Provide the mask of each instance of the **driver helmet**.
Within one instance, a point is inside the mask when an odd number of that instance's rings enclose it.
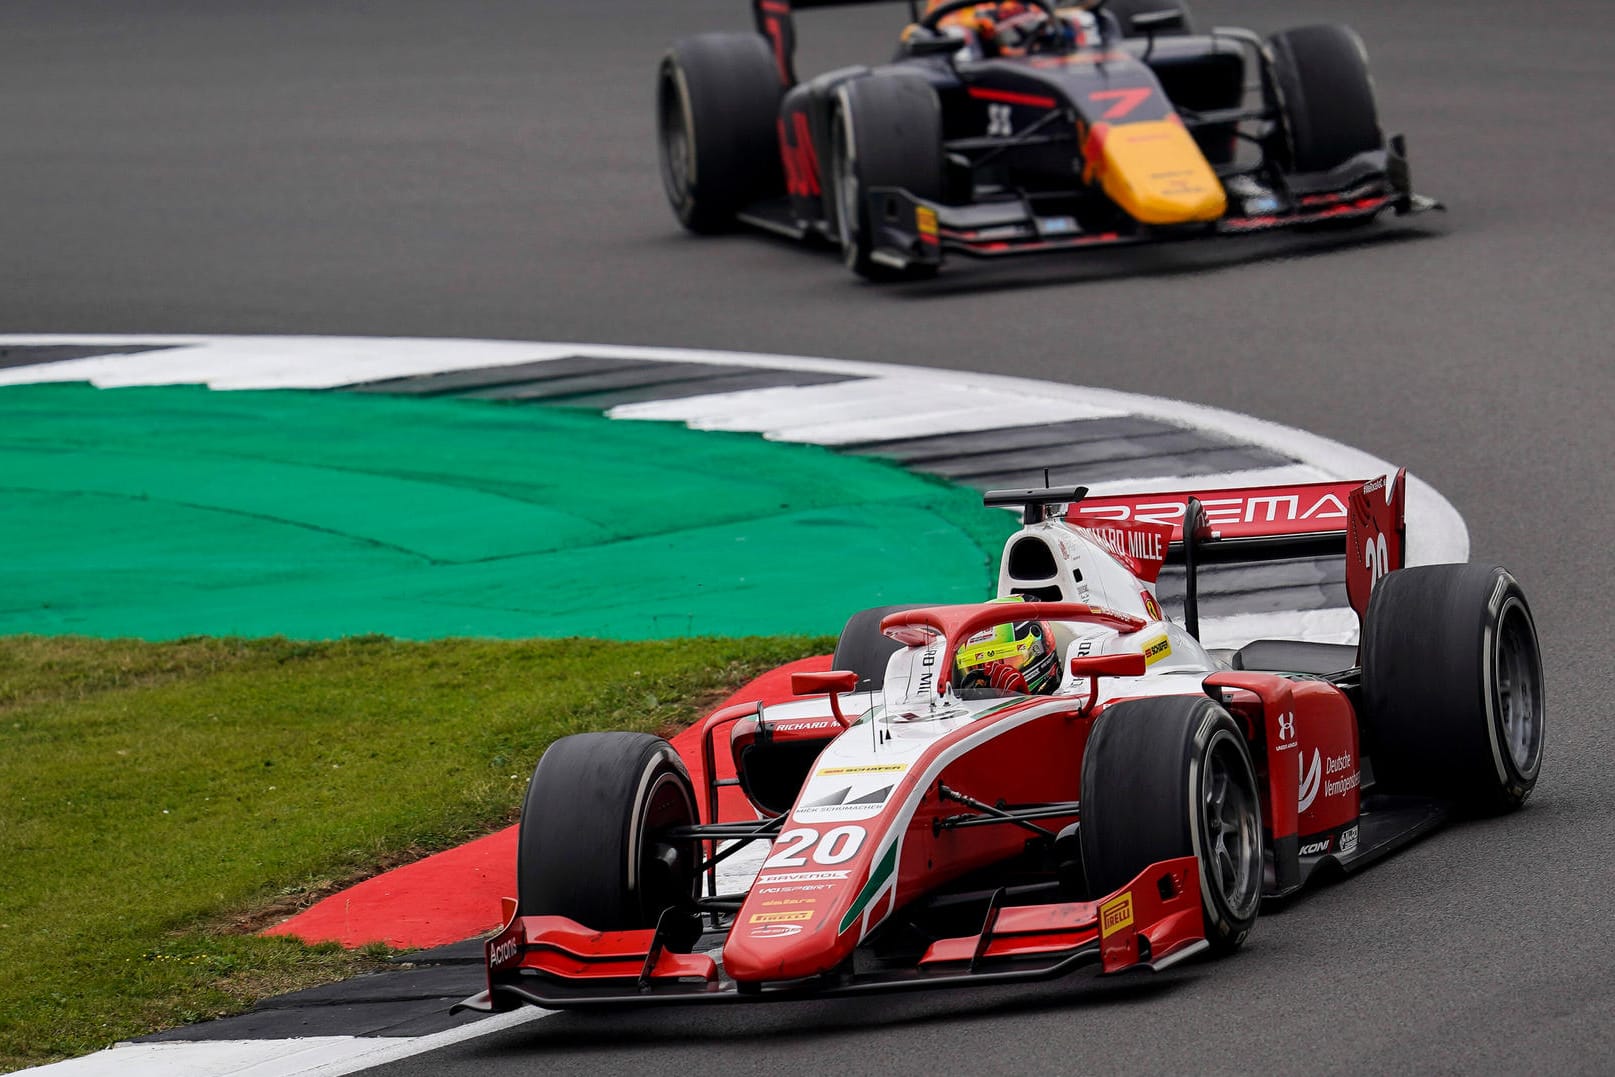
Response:
[[[1026,53],[1029,35],[1041,32],[1047,21],[1044,10],[1029,0],[988,0],[971,8],[966,8],[943,18],[941,26],[954,27],[967,33],[985,56],[1020,55]],[[1062,18],[1053,30],[1064,40],[1075,41],[1075,34]],[[932,0],[928,8],[935,8],[942,0]]]
[[[1033,694],[1053,694],[1061,681],[1057,645],[1051,623],[1040,620],[1026,620],[1000,624],[977,633],[959,647],[954,660],[953,681],[957,691],[991,688],[1008,693]]]

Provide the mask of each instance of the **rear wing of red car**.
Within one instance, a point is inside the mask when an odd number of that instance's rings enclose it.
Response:
[[[1148,525],[1171,528],[1166,560],[1186,565],[1185,627],[1198,637],[1197,567],[1207,563],[1245,562],[1344,553],[1347,596],[1360,619],[1365,615],[1371,588],[1385,573],[1403,567],[1405,555],[1405,468],[1392,475],[1367,480],[1084,498],[1070,505],[1066,518],[1081,526]]]
[[[751,0],[756,30],[769,40],[772,46],[782,85],[789,87],[797,82],[794,66],[795,35],[794,12],[799,10],[828,7],[863,5],[893,0]],[[910,21],[918,20],[921,13],[919,0],[907,0]]]

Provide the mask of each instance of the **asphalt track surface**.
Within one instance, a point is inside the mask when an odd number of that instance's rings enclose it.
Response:
[[[991,266],[960,264],[924,288],[859,285],[831,258],[758,237],[693,240],[675,230],[654,174],[652,69],[664,45],[686,30],[744,27],[742,0],[278,2],[13,0],[0,10],[0,332],[250,332],[497,337],[744,349],[978,369],[1195,399],[1312,430],[1412,466],[1467,516],[1475,557],[1513,567],[1535,605],[1547,669],[1552,723],[1541,783],[1522,814],[1453,828],[1346,883],[1321,888],[1263,920],[1240,955],[1153,978],[792,1005],[554,1017],[392,1066],[386,1073],[807,1072],[1608,1072],[1615,1063],[1615,831],[1606,790],[1614,750],[1608,536],[1615,533],[1615,366],[1611,362],[1615,149],[1615,6],[1595,3],[1200,3],[1199,18],[1267,30],[1314,21],[1351,21],[1370,45],[1385,126],[1408,132],[1418,186],[1453,206],[1446,218],[1345,235],[1267,238]],[[804,16],[801,69],[884,57],[902,9],[888,6]]]

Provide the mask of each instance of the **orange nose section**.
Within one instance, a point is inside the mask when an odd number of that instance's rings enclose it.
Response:
[[[1174,119],[1113,126],[1097,123],[1090,132],[1085,153],[1091,178],[1097,178],[1106,194],[1132,217],[1144,224],[1165,225],[1216,220],[1227,211],[1225,190],[1187,130]]]

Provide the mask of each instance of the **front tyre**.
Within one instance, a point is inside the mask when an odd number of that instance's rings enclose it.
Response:
[[[520,916],[561,915],[598,931],[655,928],[666,909],[689,910],[672,944],[687,946],[698,934],[699,920],[693,904],[699,881],[700,849],[697,841],[672,837],[668,831],[698,822],[694,789],[683,763],[665,739],[639,733],[588,733],[559,738],[541,757],[528,787],[520,822],[517,873]]]
[[[1544,685],[1538,641],[1530,608],[1516,580],[1503,568],[1478,564],[1419,566],[1391,572],[1374,587],[1366,614],[1362,645],[1364,731],[1377,783],[1387,788],[1447,796],[1473,812],[1489,813],[1517,809],[1531,793],[1539,773],[1545,737]]]
[[[1316,24],[1274,34],[1267,42],[1267,67],[1281,116],[1284,141],[1281,155],[1290,170],[1302,173],[1330,171],[1358,154],[1382,148],[1385,142],[1378,119],[1376,99],[1368,68],[1366,49],[1358,35],[1346,26]]]
[[[664,189],[676,216],[688,230],[698,233],[719,233],[732,225],[736,214],[754,201],[784,192],[784,178],[776,131],[783,90],[770,46],[760,34],[714,33],[687,38],[676,43],[660,64],[657,83],[657,119],[659,156]]]
[[[1263,876],[1261,811],[1257,785],[1246,742],[1229,713],[1206,697],[1164,696],[1122,702],[1105,708],[1087,741],[1082,770],[1080,839],[1085,877],[1091,897],[1097,899],[1122,887],[1153,862],[1193,855],[1198,860],[1206,938],[1215,952],[1228,954],[1244,942],[1259,912]]]
[[[903,645],[881,633],[880,624],[887,615],[919,607],[910,604],[882,606],[863,610],[848,619],[839,637],[832,660],[831,669],[858,673],[859,679],[854,691],[879,691],[883,686],[885,673],[891,657]]]
[[[835,189],[834,222],[846,265],[860,276],[873,280],[919,279],[936,274],[935,264],[916,264],[903,269],[883,264],[875,258],[877,230],[867,195],[873,188],[900,188],[931,202],[941,201],[944,189],[941,108],[932,85],[918,77],[897,75],[859,78],[839,86],[830,129],[830,170]]]

